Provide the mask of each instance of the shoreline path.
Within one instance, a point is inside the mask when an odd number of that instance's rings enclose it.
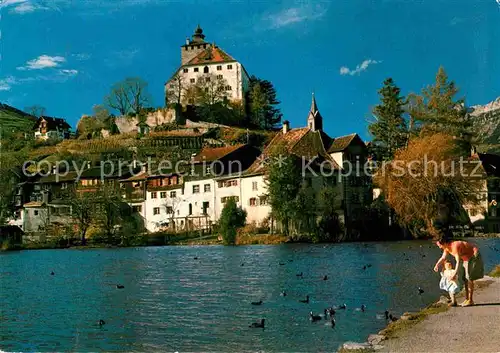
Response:
[[[484,278],[494,282],[482,289],[478,289],[474,296],[476,306],[466,307],[453,307],[445,312],[429,316],[424,320],[408,330],[397,333],[397,337],[386,340],[381,343],[384,347],[376,352],[396,352],[400,353],[407,352],[477,352],[486,353],[491,352],[500,353],[500,278],[488,278]]]

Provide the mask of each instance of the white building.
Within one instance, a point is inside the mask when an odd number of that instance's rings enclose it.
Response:
[[[191,39],[187,38],[185,44],[181,46],[181,65],[175,72],[170,79],[165,85],[165,94],[167,103],[195,104],[189,93],[192,86],[197,83],[207,92],[219,96],[221,92],[230,100],[243,102],[245,95],[249,87],[249,76],[242,64],[237,61],[214,43],[210,43],[206,42],[202,29],[198,26]]]
[[[41,139],[45,140],[50,139],[68,139],[70,136],[70,131],[71,127],[64,119],[60,118],[56,118],[45,116],[41,116],[37,121],[34,128],[34,135],[36,139]]]

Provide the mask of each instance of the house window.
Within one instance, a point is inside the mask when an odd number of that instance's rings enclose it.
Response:
[[[253,183],[252,181],[252,190],[254,191],[258,190],[257,183],[255,180]]]
[[[161,192],[160,194],[160,198],[163,198],[161,199],[166,198],[167,198],[167,192]]]
[[[195,67],[194,70],[194,72],[199,72],[199,68]]]
[[[188,215],[192,215],[192,204],[189,204],[189,210]]]
[[[232,89],[233,88],[229,85],[226,85],[225,88],[226,91],[231,91]]]
[[[209,184],[205,184],[204,187],[204,192],[210,192],[211,190],[211,185]]]
[[[216,67],[217,71],[221,71],[222,69],[222,65],[219,65]]]
[[[171,206],[166,206],[166,212],[167,214],[171,214],[175,213],[173,211],[173,207]]]
[[[198,185],[193,185],[192,190],[192,192],[193,194],[201,192],[200,191],[200,186]]]
[[[176,191],[171,191],[170,194],[170,198],[175,198],[176,196]]]
[[[188,71],[188,68],[184,68],[183,71],[185,73],[189,72]]]
[[[151,194],[151,198],[154,199],[158,198],[157,197],[157,192],[152,192]]]
[[[221,74],[220,74],[216,76],[218,80],[219,78],[219,80],[223,79],[223,75]]]
[[[227,69],[230,70],[232,69],[232,65],[230,63],[228,66],[227,64]]]
[[[34,216],[38,216],[39,215],[39,211],[38,210],[34,210],[33,214],[34,212]]]
[[[205,80],[205,82],[210,82],[211,80],[211,78],[210,77],[206,77]]]
[[[204,73],[209,73],[209,68],[210,67],[206,66],[204,68]]]
[[[153,207],[153,214],[155,215],[159,215],[160,213],[160,209],[159,207],[155,207],[154,209]]]
[[[142,206],[138,205],[134,206],[132,206],[132,211],[135,213],[141,213],[142,211]]]
[[[268,205],[268,197],[266,196],[260,196],[259,199],[259,204],[262,205]]]
[[[256,206],[257,204],[257,199],[255,198],[250,198],[249,201],[249,205],[252,206]]]
[[[221,203],[225,204],[229,199],[233,199],[236,201],[234,202],[239,202],[239,197],[237,196],[228,196],[226,197],[222,197],[221,199]]]
[[[193,78],[191,78],[190,81],[190,83],[195,83],[195,79]]]
[[[203,202],[202,207],[202,212],[203,214],[207,214],[207,211],[209,207],[209,202],[207,201],[205,202]]]

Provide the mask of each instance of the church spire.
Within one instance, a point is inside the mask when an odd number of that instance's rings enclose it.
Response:
[[[312,94],[312,101],[311,105],[310,112],[314,114],[317,112],[318,112],[318,110],[315,98],[314,91]]]
[[[311,106],[307,121],[308,127],[313,131],[321,131],[322,129],[322,118],[320,113],[317,107],[317,104],[315,99],[314,92],[312,94],[312,99]]]

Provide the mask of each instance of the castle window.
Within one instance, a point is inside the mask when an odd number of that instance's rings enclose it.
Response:
[[[198,185],[193,185],[192,190],[193,194],[201,192],[200,191],[200,186]]]
[[[206,44],[205,45],[204,43],[203,48],[206,49]]]
[[[195,67],[194,70],[194,72],[199,72],[199,68]]]
[[[227,69],[230,70],[232,69],[232,65],[230,63],[228,66],[227,64]]]
[[[206,82],[210,82],[211,81],[210,77],[206,77],[205,80]]]
[[[204,192],[210,192],[211,190],[211,185],[209,184],[205,184],[204,187]]]
[[[132,211],[135,213],[141,213],[142,211],[142,206],[138,205],[134,206],[132,206]]]
[[[165,192],[161,192],[160,194],[160,198],[163,198],[161,199],[166,198],[167,198],[167,193]]]
[[[190,83],[195,83],[195,79],[193,78],[191,78],[190,81]]]
[[[170,194],[170,198],[176,198],[176,191],[171,191]]]
[[[194,46],[191,46],[191,50],[194,50]]]
[[[152,192],[151,194],[151,198],[154,199],[158,198],[157,197],[157,192]]]
[[[268,204],[268,200],[267,196],[260,196],[259,199],[260,202],[258,203],[261,205],[266,205]]]
[[[253,182],[252,183],[252,190],[255,191],[258,189],[257,186],[257,182],[255,181]]]
[[[204,68],[204,73],[209,73],[209,68],[210,67],[206,66]]]
[[[222,69],[222,65],[219,65],[215,68],[219,71],[223,70]]]
[[[226,91],[231,91],[232,89],[233,88],[229,85],[225,86],[225,88]]]
[[[223,79],[223,75],[222,74],[218,74],[220,75],[217,75],[217,79]]]
[[[153,214],[156,215],[160,214],[160,209],[159,207],[155,207],[154,209],[153,207]]]
[[[252,206],[256,206],[257,204],[257,199],[255,198],[250,198],[249,201],[249,205]]]
[[[171,206],[166,206],[166,213],[169,214],[173,214],[173,207]]]
[[[188,71],[188,68],[184,68],[183,71],[185,73],[189,72]]]

